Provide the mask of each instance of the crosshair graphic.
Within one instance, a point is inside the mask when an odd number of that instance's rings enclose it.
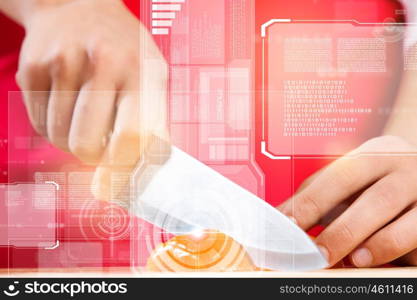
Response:
[[[147,253],[153,253],[149,259],[154,267],[151,271],[173,272],[198,271],[231,271],[238,270],[243,266],[249,269],[252,265],[251,261],[243,247],[231,238],[217,230],[235,233],[245,230],[245,225],[237,220],[232,220],[226,209],[227,201],[227,195],[214,196],[213,192],[207,191],[207,194],[212,194],[211,201],[204,208],[197,205],[190,205],[191,209],[187,210],[174,205],[168,200],[160,204],[159,210],[153,217],[156,224],[161,224],[161,227],[168,230],[168,232],[156,226],[144,235]],[[194,219],[199,224],[206,224],[205,228],[192,227]],[[190,220],[190,226],[183,226],[179,220]],[[165,213],[166,211],[170,212],[174,217]],[[198,197],[198,195],[187,195],[191,197]],[[140,205],[134,211],[140,211]]]
[[[95,201],[91,201],[85,205],[81,211],[79,219],[83,236],[87,239],[91,239],[91,234],[96,238],[104,240],[122,240],[130,233],[130,217],[123,203],[118,204],[117,202],[105,203]]]
[[[159,245],[149,258],[147,266],[148,271],[171,272],[208,271],[210,272],[237,271],[253,271],[255,267],[243,247],[231,238],[224,234],[214,230],[199,230],[186,235],[176,237],[163,244]]]

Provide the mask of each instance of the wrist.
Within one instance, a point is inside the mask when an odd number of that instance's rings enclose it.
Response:
[[[11,11],[10,15],[16,22],[20,24],[24,27],[27,27],[28,20],[38,13],[39,11],[61,5],[72,2],[77,0],[31,0],[25,1],[27,2],[22,2],[23,4],[15,6]]]
[[[124,0],[32,0],[29,4],[22,8],[20,13],[20,17],[18,21],[27,29],[30,25],[30,20],[39,13],[49,10],[52,10],[58,8],[62,8],[67,5],[75,4],[88,5],[103,5],[111,3],[111,4],[118,3],[122,3]]]

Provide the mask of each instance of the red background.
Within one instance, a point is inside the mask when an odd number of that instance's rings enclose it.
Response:
[[[257,28],[266,21],[273,18],[312,19],[316,20],[323,19],[355,19],[361,22],[382,22],[389,17],[396,17],[395,12],[402,7],[396,1],[386,0],[304,0],[286,1],[256,0],[256,16]],[[8,182],[7,172],[8,168],[7,144],[6,144],[8,129],[8,117],[20,118],[23,123],[28,123],[22,104],[22,112],[13,116],[8,116],[8,92],[18,90],[14,77],[17,67],[19,51],[24,35],[24,30],[0,13],[0,24],[3,34],[0,49],[0,182]],[[290,161],[272,161],[257,153],[256,159],[266,174],[266,188],[265,195],[267,201],[274,205],[278,204],[291,195],[291,190],[288,190],[288,180],[293,180],[292,191],[308,176],[328,163],[330,161],[323,159],[298,159]],[[0,251],[0,267],[37,267],[37,250],[30,249],[20,250],[3,247]],[[129,241],[116,241],[111,246],[121,253],[117,262],[111,261],[102,265],[129,265]],[[135,15],[139,16],[140,0],[124,0]],[[377,3],[378,11],[371,11],[364,9],[370,3]],[[257,135],[260,141],[260,134],[258,130]],[[14,256],[20,259],[10,259]],[[57,155],[63,155],[56,151]],[[106,256],[106,251],[102,254]]]

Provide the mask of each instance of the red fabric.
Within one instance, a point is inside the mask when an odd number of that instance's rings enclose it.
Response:
[[[327,0],[315,1],[311,0],[285,1],[256,0],[257,15],[264,19],[276,18],[276,12],[279,12],[279,18],[310,19],[355,19],[368,22],[382,22],[388,17],[393,17],[395,10],[399,8],[398,2],[387,0],[351,1]],[[18,118],[26,127],[28,122],[22,103],[21,111],[12,116],[8,115],[8,92],[18,90],[14,77],[17,68],[19,51],[24,35],[23,29],[2,15],[0,15],[0,26],[2,30],[2,42],[0,46],[0,182],[7,182],[7,145],[3,142],[7,138],[8,128],[8,117]],[[276,161],[272,162],[257,153],[257,159],[266,174],[266,198],[272,204],[277,204],[292,194],[286,187],[288,183],[283,177],[290,178],[294,175],[294,187],[298,186],[305,178],[328,163],[330,161],[322,159],[286,161]],[[33,249],[19,250],[0,247],[0,267],[37,267],[39,252]],[[96,264],[105,266],[118,265],[128,265],[130,258],[128,240],[120,241],[102,241],[103,247],[103,262]],[[135,0],[125,0],[125,4],[139,17],[139,6],[141,1]],[[372,12],[361,8],[360,2],[378,2],[378,10]],[[106,261],[106,256],[113,256],[115,252],[120,254],[116,260]],[[77,224],[73,224],[73,229],[68,233],[77,236]],[[51,150],[50,155],[64,155],[59,150]],[[293,169],[297,169],[297,174],[292,174]],[[317,234],[318,230],[313,232]]]

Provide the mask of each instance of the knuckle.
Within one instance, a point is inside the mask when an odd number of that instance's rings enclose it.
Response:
[[[354,247],[355,237],[353,230],[351,228],[345,221],[340,220],[335,223],[323,231],[323,232],[318,238],[316,242],[324,245],[330,250],[330,261],[335,263],[348,254],[346,250],[353,250]]]
[[[332,180],[334,185],[338,186],[343,189],[349,190],[355,187],[360,179],[357,173],[356,175],[349,163],[349,161],[344,161],[336,171],[335,174],[330,180]]]
[[[345,221],[339,220],[334,226],[325,231],[325,235],[326,241],[330,244],[335,246],[333,247],[337,253],[338,248],[345,248],[355,240],[355,236],[351,228]]]
[[[391,183],[386,182],[382,182],[371,190],[367,196],[371,199],[373,198],[376,200],[378,208],[387,211],[396,210],[402,199],[401,195],[402,195],[401,189],[398,185]]]
[[[377,203],[378,207],[383,210],[388,211],[394,210],[396,208],[397,204],[395,200],[390,193],[393,193],[391,192],[387,192],[386,194],[381,190],[379,191],[375,191],[373,195],[373,197],[376,197],[377,199]]]
[[[355,238],[355,236],[351,228],[346,222],[342,221],[339,224],[339,228],[338,235],[340,236],[340,240],[345,241],[353,241]]]
[[[56,53],[50,58],[49,63],[52,65],[60,66],[64,66],[66,62],[66,56],[65,52],[61,51],[59,51]]]
[[[109,49],[109,47],[103,43],[97,43],[93,48],[91,51],[91,60],[94,65],[104,65],[108,67],[111,66],[114,59],[114,52]]]
[[[66,76],[69,72],[69,71],[71,64],[68,57],[65,53],[60,52],[52,57],[50,61],[50,65],[51,75],[54,77],[61,78]]]
[[[315,215],[319,216],[322,214],[322,210],[320,205],[317,200],[314,196],[307,193],[306,194],[302,202],[310,206],[310,207],[313,211]]]
[[[305,221],[313,222],[319,219],[322,215],[322,209],[316,198],[315,198],[313,194],[305,192],[297,196],[297,200],[294,206],[294,215],[297,219],[302,221],[300,222],[307,222]],[[304,226],[308,226],[311,224],[304,224]],[[310,221],[306,219],[314,219]],[[306,218],[307,215],[310,218]]]
[[[388,238],[387,245],[389,247],[389,251],[391,256],[399,254],[401,254],[407,246],[407,243],[403,235],[399,232],[395,230],[389,230],[386,234]]]
[[[34,59],[27,59],[19,65],[19,68],[16,77],[17,77],[19,82],[23,83],[25,78],[35,76],[39,74],[45,67],[43,63],[38,60]]]
[[[34,59],[28,59],[23,65],[23,73],[26,73],[27,75],[31,75],[36,73],[44,68],[44,64]]]

